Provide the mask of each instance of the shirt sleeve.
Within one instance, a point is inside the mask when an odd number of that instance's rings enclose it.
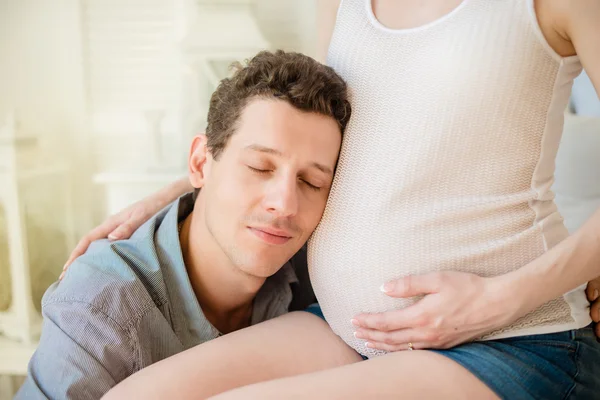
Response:
[[[45,304],[42,310],[44,318],[40,343],[28,365],[28,376],[14,399],[98,399],[110,389],[135,371],[135,343],[131,334],[99,309],[87,303],[70,301],[56,301]]]

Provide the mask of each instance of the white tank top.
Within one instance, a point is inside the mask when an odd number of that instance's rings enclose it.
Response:
[[[504,274],[528,264],[568,236],[552,192],[555,158],[563,127],[563,116],[574,77],[582,70],[577,56],[562,58],[547,44],[537,23],[532,0],[466,0],[446,16],[415,29],[392,30],[381,25],[373,15],[370,0],[344,0],[340,6],[327,61],[349,84],[353,113],[344,138],[338,167],[324,216],[309,243],[309,266],[312,283],[325,316],[335,333],[362,354],[372,356],[382,353],[365,348],[363,341],[355,339],[350,319],[360,312],[378,312],[405,307],[416,299],[393,299],[380,292],[381,283],[408,275],[447,270],[468,272],[488,277]],[[480,339],[489,339],[555,332],[583,327],[591,323],[583,286],[546,304],[507,327]]]

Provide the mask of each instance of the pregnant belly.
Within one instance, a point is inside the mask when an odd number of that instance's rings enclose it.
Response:
[[[309,242],[308,259],[311,282],[326,319],[335,333],[358,352],[369,357],[385,354],[381,351],[365,348],[364,341],[354,338],[350,320],[358,314],[365,312],[380,312],[407,307],[419,299],[394,299],[381,292],[380,287],[384,282],[406,276],[437,271],[451,270],[472,273],[482,276],[494,276],[510,272],[527,264],[545,251],[540,228],[531,222],[529,216],[526,224],[519,222],[519,218],[492,221],[499,213],[484,213],[476,216],[471,208],[462,215],[446,216],[423,213],[427,218],[412,218],[407,213],[401,218],[385,217],[367,210],[362,217],[351,213],[338,215],[329,209]],[[350,220],[345,215],[354,215]]]

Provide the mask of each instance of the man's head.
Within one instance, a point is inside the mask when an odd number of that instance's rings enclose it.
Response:
[[[203,189],[198,193],[194,212],[201,220],[198,229],[204,230],[202,237],[212,242],[232,263],[235,267],[252,276],[267,277],[276,272],[306,241],[317,225],[323,213],[332,181],[341,143],[342,134],[350,117],[350,107],[345,83],[333,70],[304,55],[279,51],[259,53],[244,66],[238,65],[233,76],[222,81],[211,98],[206,135],[197,136],[193,142],[189,161],[190,179],[194,187]]]

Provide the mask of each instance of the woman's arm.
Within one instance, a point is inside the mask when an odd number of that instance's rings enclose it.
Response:
[[[600,300],[598,294],[600,290],[600,249],[600,210],[598,210],[582,228],[558,246],[523,268],[512,273],[506,277],[510,284],[515,286],[526,299],[524,303],[529,308],[540,305],[593,279],[589,284],[586,292],[589,300],[593,302],[591,309],[592,318],[596,322],[600,322]],[[600,0],[584,0],[572,1],[562,0],[561,18],[557,18],[558,28],[565,38],[571,42],[599,97],[600,91]],[[596,333],[600,335],[600,330],[597,325]],[[538,290],[532,291],[531,287],[538,287]]]
[[[84,253],[92,242],[99,239],[108,238],[112,240],[125,239],[129,238],[135,230],[160,210],[183,194],[194,190],[187,177],[174,182],[157,192],[135,203],[118,213],[110,217],[100,225],[92,230],[81,239],[70,255],[63,269],[63,274],[59,277],[62,278],[64,272],[73,261],[75,259]]]

